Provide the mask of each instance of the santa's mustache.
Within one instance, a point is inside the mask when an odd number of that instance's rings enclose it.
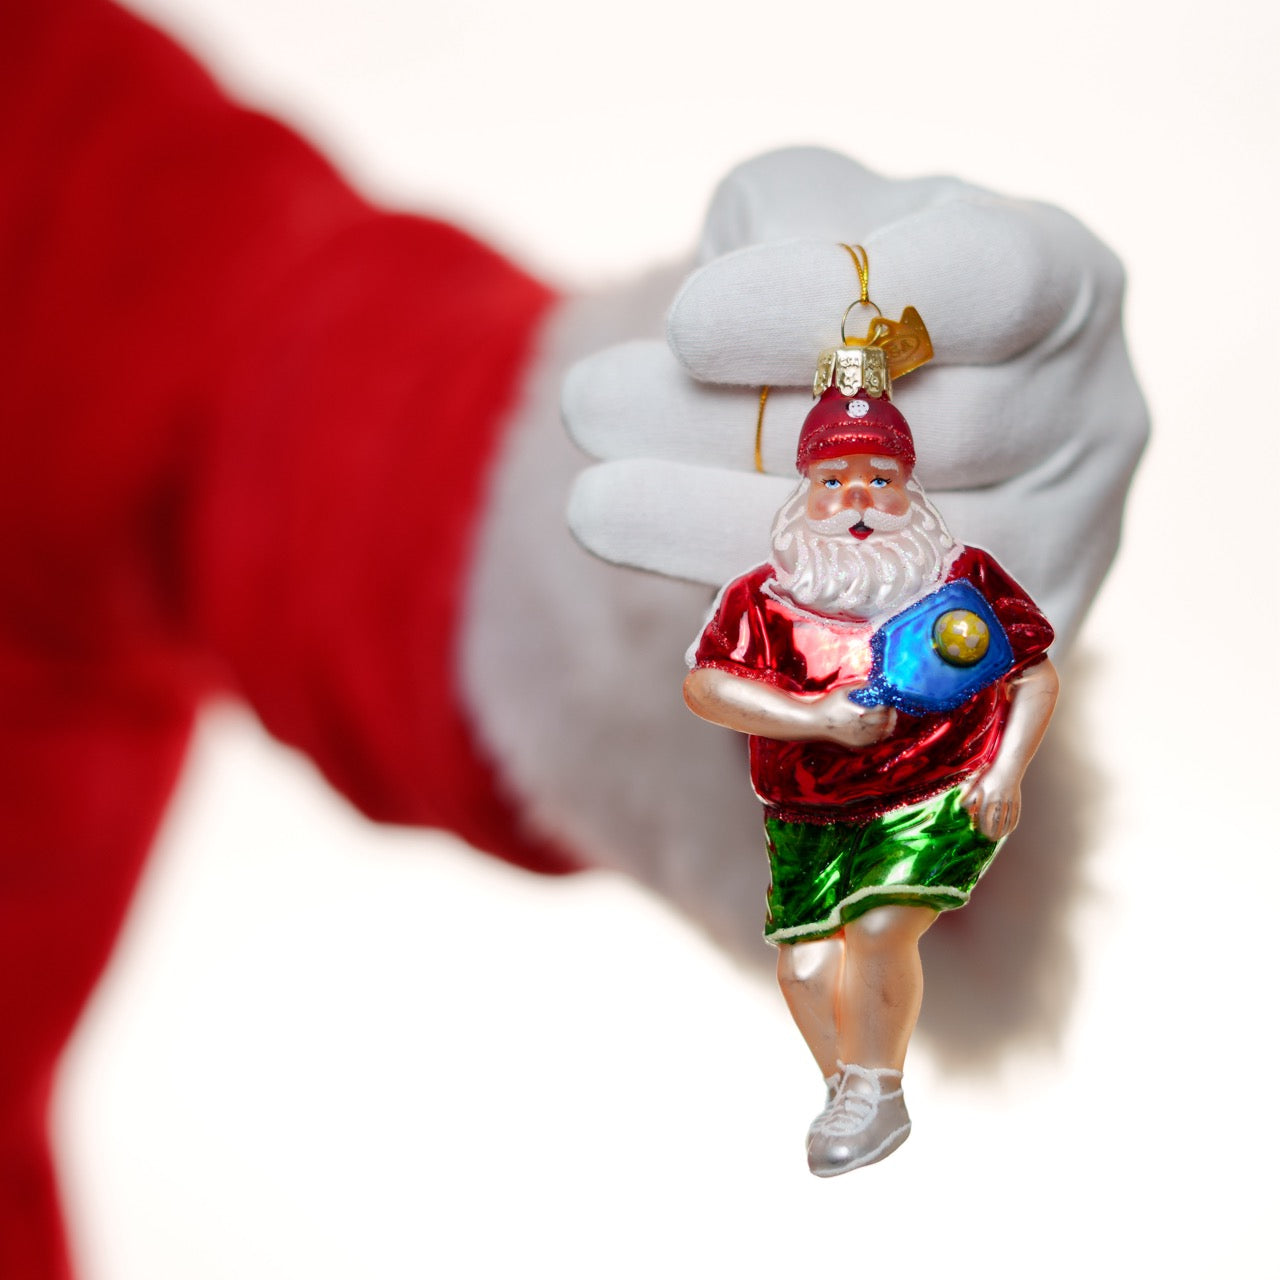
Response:
[[[850,507],[825,518],[805,517],[805,522],[810,530],[822,536],[836,538],[850,538],[849,529],[860,522],[876,532],[893,532],[905,528],[912,519],[911,509],[897,516],[873,507],[869,507],[860,513]]]
[[[869,508],[862,513],[850,507],[818,520],[810,520],[805,512],[813,484],[804,479],[778,514],[773,531],[774,588],[802,606],[823,612],[868,617],[901,605],[937,579],[954,544],[940,517],[914,481],[908,483],[913,505],[904,517]],[[850,533],[860,519],[879,534],[865,541]]]

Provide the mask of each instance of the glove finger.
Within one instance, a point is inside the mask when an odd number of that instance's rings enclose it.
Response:
[[[646,457],[739,471],[753,471],[756,424],[759,413],[759,390],[698,383],[680,368],[665,343],[637,341],[605,349],[575,364],[566,375],[562,391],[562,411],[568,433],[583,450],[599,459]],[[783,476],[794,474],[797,431],[813,400],[808,392],[781,388],[769,395],[763,420],[762,455],[766,471]]]
[[[1149,432],[1147,410],[1117,332],[1117,339],[1096,349],[1077,344],[1055,358],[1043,359],[1038,351],[1003,365],[928,368],[912,375],[895,387],[895,402],[911,425],[919,459],[916,475],[927,489],[943,490],[984,488],[1010,481],[1058,458],[1074,457],[1095,451],[1123,454],[1136,462]],[[1064,473],[1060,464],[1047,483],[1059,483]]]
[[[1009,360],[1039,344],[1055,350],[1089,325],[1112,322],[1123,290],[1123,272],[1114,256],[1075,220],[1053,208],[970,194],[929,206],[863,238],[871,263],[871,298],[893,319],[909,304],[917,307],[929,329],[939,364],[992,364]],[[668,317],[667,338],[679,361],[697,378],[718,383],[804,386],[811,381],[816,352],[839,343],[840,318],[857,292],[856,274],[847,253],[838,244],[813,240],[790,240],[740,249],[694,272],[678,294]],[[865,331],[865,322],[850,317],[850,337]]]
[[[927,488],[948,489],[992,486],[1026,471],[1072,440],[1083,451],[1112,439],[1139,450],[1146,434],[1146,413],[1121,344],[1115,341],[1099,354],[1074,345],[1053,358],[1026,357],[998,366],[930,367],[900,381],[894,399],[912,426],[920,459],[918,475]],[[582,449],[599,459],[650,457],[738,471],[753,471],[759,391],[700,383],[688,377],[661,342],[635,342],[609,348],[576,364],[566,377],[562,401],[567,428]],[[762,418],[761,451],[766,472],[792,476],[798,432],[812,401],[809,392],[780,388],[770,391]]]
[[[749,245],[797,237],[809,237],[834,242],[858,243],[875,229],[944,198],[972,188],[952,177],[929,177],[907,180],[888,180],[849,157],[825,148],[788,148],[758,156],[734,168],[718,186],[711,201],[698,248],[699,264]]]
[[[771,476],[752,475],[648,459],[603,462],[582,472],[575,481],[568,503],[568,524],[575,537],[589,551],[606,560],[717,587],[767,558],[773,516],[794,488],[794,482]]]

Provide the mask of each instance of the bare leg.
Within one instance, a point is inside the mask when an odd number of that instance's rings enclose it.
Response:
[[[923,977],[917,941],[938,916],[932,908],[890,905],[872,909],[844,928],[845,961],[838,993],[838,1055],[841,1061],[866,1067],[902,1070],[910,1037],[919,1014],[923,995]]]
[[[845,939],[841,934],[828,938],[785,945],[778,947],[778,981],[791,1014],[825,1078],[838,1073],[836,1062],[841,1050],[839,1020],[841,976],[845,961]]]

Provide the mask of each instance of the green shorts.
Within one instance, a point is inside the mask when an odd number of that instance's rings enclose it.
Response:
[[[774,944],[823,938],[874,907],[888,904],[925,905],[941,911],[965,905],[975,884],[993,860],[1000,843],[980,835],[959,802],[959,786],[916,804],[895,809],[863,823],[814,824],[766,818],[765,826],[771,873],[765,939]]]

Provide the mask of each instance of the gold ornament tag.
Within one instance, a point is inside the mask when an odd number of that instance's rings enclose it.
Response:
[[[879,315],[873,319],[865,337],[859,345],[866,347],[876,347],[884,351],[891,378],[897,378],[915,370],[929,361],[934,353],[930,337],[922,319],[915,307],[907,307],[897,323]]]

